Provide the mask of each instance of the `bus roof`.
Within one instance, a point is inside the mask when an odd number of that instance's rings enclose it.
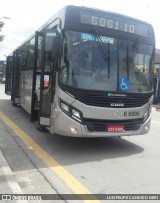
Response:
[[[153,29],[152,25],[146,22],[139,19],[134,18],[126,15],[110,11],[102,10],[95,8],[80,6],[68,5],[64,7],[55,14],[47,21],[38,29],[35,31],[42,31],[46,27],[52,23],[56,18],[58,18],[62,19],[62,23],[64,23],[66,11],[70,14],[71,9],[73,11],[75,10],[76,12],[73,12],[77,14],[77,11],[81,12],[82,11],[92,12],[96,14],[97,13],[101,13],[103,17],[103,14],[106,14],[114,16],[118,18],[120,17],[121,18],[127,19],[131,22],[136,22],[140,24],[143,24],[150,27],[153,31]],[[13,52],[15,51],[22,46],[22,45],[35,36],[35,33],[33,33],[33,34],[20,44],[17,48],[13,50]],[[70,16],[72,17],[72,22],[74,22],[76,23],[74,16]]]

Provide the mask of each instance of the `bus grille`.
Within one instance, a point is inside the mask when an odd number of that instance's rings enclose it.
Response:
[[[124,126],[124,130],[126,131],[130,131],[137,130],[140,128],[143,123],[143,119],[139,119],[125,120],[102,120],[92,119],[84,118],[83,122],[86,126],[88,130],[88,131],[93,132],[95,131],[100,132],[106,132],[107,125],[108,126],[113,126],[111,125],[116,126],[116,125],[119,126]]]
[[[119,108],[124,108],[139,107],[144,105],[148,102],[148,98],[144,97],[140,95],[139,95],[136,97],[110,97],[103,95],[98,95],[86,94],[82,94],[78,99],[83,103],[87,105],[102,107]],[[117,104],[117,106],[115,105],[112,106],[113,103]]]

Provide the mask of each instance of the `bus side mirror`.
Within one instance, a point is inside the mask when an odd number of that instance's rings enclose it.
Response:
[[[53,61],[55,58],[59,58],[60,56],[60,52],[61,40],[60,36],[56,36],[55,38],[54,36],[52,47],[52,57]]]

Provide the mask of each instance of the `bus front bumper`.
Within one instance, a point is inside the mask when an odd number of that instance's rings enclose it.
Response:
[[[67,115],[63,112],[62,112],[56,117],[55,122],[54,129],[54,133],[65,136],[76,137],[117,137],[125,136],[142,135],[148,133],[150,129],[151,115],[148,118],[142,125],[141,124],[138,130],[125,131],[119,132],[112,132],[102,131],[104,132],[98,131],[90,131],[88,130],[86,125],[82,125],[82,124],[76,121]]]

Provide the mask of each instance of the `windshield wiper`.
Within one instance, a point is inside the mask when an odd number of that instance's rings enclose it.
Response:
[[[127,79],[129,79],[129,73],[130,69],[129,64],[132,63],[135,57],[137,49],[138,49],[141,41],[141,38],[137,38],[133,44],[132,47],[131,51],[129,51],[129,48],[127,44],[127,48],[126,61],[126,67],[127,65],[126,69],[127,67]]]
[[[127,46],[127,50],[126,59],[127,73],[127,80],[129,80],[129,62],[130,64],[129,59],[129,55],[128,44]]]
[[[108,41],[108,61],[107,59],[108,63],[108,78],[110,78],[110,43]]]
[[[105,49],[105,48],[103,44],[102,40],[99,34],[96,29],[96,27],[93,27],[95,28],[91,30],[94,35],[95,35],[97,39],[96,42],[100,51],[100,52],[102,55],[105,61],[109,62],[108,63],[107,66],[108,64],[108,78],[110,78],[110,44],[108,41],[108,50],[107,55]]]
[[[141,41],[141,38],[137,38],[134,43],[133,42],[132,48],[128,56],[129,63],[132,63],[135,57],[137,49],[138,49]]]

